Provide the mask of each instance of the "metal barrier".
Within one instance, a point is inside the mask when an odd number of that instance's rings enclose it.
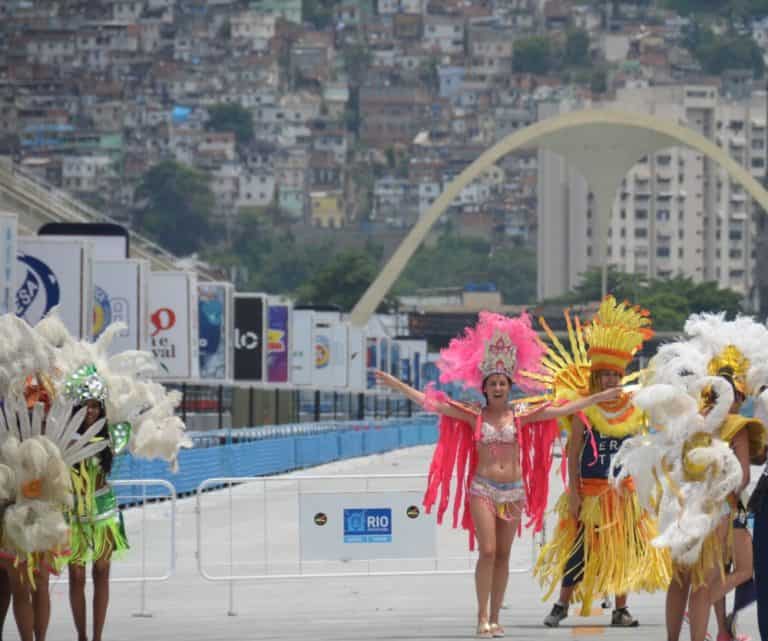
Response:
[[[217,431],[201,435],[194,449],[182,450],[179,456],[179,473],[171,473],[166,463],[158,460],[150,461],[126,455],[121,456],[112,477],[116,479],[148,478],[164,479],[173,484],[178,494],[194,493],[202,482],[209,478],[252,477],[283,473],[354,457],[367,456],[401,448],[435,443],[438,433],[435,417],[425,416],[384,421],[356,421],[318,424],[301,424],[260,428],[241,428]]]
[[[140,573],[136,576],[110,576],[110,583],[137,583],[141,585],[139,610],[133,615],[139,617],[152,617],[151,613],[147,611],[147,584],[167,581],[174,574],[176,567],[176,505],[177,497],[175,489],[172,484],[162,479],[132,479],[111,481],[120,504],[133,506],[123,511],[129,543],[133,551],[138,549],[138,559],[134,565],[121,561],[117,567],[122,568],[138,566]],[[161,522],[168,521],[168,561],[164,571],[158,574],[148,574],[149,555],[150,551],[149,542],[150,523],[156,522],[156,519],[148,519],[148,512],[160,509],[171,512],[167,518],[161,518]],[[67,583],[66,572],[51,582],[54,584]],[[147,492],[150,487],[164,488],[164,492]],[[150,552],[156,552],[163,548],[154,542]],[[138,542],[136,538],[134,529],[138,529]]]
[[[224,477],[205,479],[196,490],[196,552],[198,572],[204,580],[229,584],[229,616],[234,615],[234,582],[299,579],[421,575],[445,575],[468,574],[474,571],[476,554],[468,552],[466,533],[448,526],[437,527],[434,515],[419,514],[421,500],[427,478],[425,474],[386,474],[382,475],[297,475],[285,477]],[[435,552],[432,556],[384,556],[363,559],[352,552],[338,552],[349,542],[379,542],[359,540],[347,541],[347,512],[361,511],[360,505],[369,505],[368,513],[387,511],[372,507],[386,502],[386,495],[405,497],[409,519],[422,518],[422,534],[428,520]],[[513,573],[527,573],[531,571],[544,536],[536,537],[530,536],[531,560],[520,559],[520,545],[513,546],[513,556],[524,563],[509,569]],[[312,523],[323,527],[335,519],[336,523],[327,557],[307,540],[315,537],[329,540],[325,533],[315,535]],[[248,521],[240,518],[240,530],[236,531],[233,521],[234,510],[253,519],[253,527],[248,527]],[[418,538],[408,534],[408,546],[420,549]],[[401,516],[400,527],[413,524]],[[344,529],[343,541],[338,535],[340,526]],[[214,488],[227,490],[210,493],[206,491]],[[223,573],[212,571],[216,567],[224,567]],[[327,510],[313,506],[325,504],[329,506]],[[429,540],[420,542],[429,548]],[[235,574],[235,566],[244,570]],[[392,535],[387,542],[395,544]]]

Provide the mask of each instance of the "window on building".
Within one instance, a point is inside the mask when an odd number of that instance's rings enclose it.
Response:
[[[644,209],[637,209],[635,212],[635,216],[636,220],[648,220],[649,214],[648,210]]]
[[[648,230],[644,228],[638,228],[636,229],[635,230],[635,238],[647,238],[648,236]]]
[[[656,220],[662,222],[666,222],[670,220],[671,216],[670,210],[666,209],[659,209],[656,213]]]

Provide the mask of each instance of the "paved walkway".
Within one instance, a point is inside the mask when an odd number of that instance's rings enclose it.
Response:
[[[146,586],[146,609],[152,617],[133,616],[141,609],[141,587],[134,583],[113,583],[105,641],[158,641],[169,639],[189,641],[312,640],[436,640],[472,638],[475,612],[472,575],[317,578],[235,583],[231,594],[229,584],[204,581],[197,573],[194,499],[181,499],[178,504],[176,519],[178,547],[176,572],[169,581]],[[264,546],[264,497],[260,483],[205,494],[203,502],[204,567],[207,572],[218,575],[229,572],[229,504],[233,507],[232,574],[260,573],[268,563],[271,572],[291,572],[298,568],[295,520],[297,509],[292,485],[276,479],[270,482],[266,534],[269,544]],[[663,595],[633,595],[629,605],[642,624],[637,629],[613,629],[606,626],[610,613],[586,619],[569,617],[559,629],[550,630],[540,625],[549,605],[541,602],[539,588],[527,572],[511,575],[503,619],[510,640],[562,639],[620,639],[665,641]],[[373,457],[342,462],[307,471],[303,474],[385,474],[424,473],[432,448],[420,447]],[[163,574],[168,555],[169,508],[167,503],[150,506],[145,515],[144,530],[147,542],[146,562],[150,573]],[[52,621],[49,639],[53,641],[76,640],[69,613],[66,583],[52,586]],[[469,568],[464,538],[443,525],[437,536],[442,558],[441,567]],[[131,556],[113,567],[114,578],[136,574],[141,555],[140,510],[126,514],[129,537],[135,546]],[[531,540],[516,541],[511,566],[523,568],[531,563]],[[741,630],[758,639],[753,607],[742,616]],[[313,571],[340,570],[340,565],[304,567]],[[7,622],[5,638],[17,638],[11,621]],[[333,489],[350,489],[350,481],[338,482]],[[422,480],[402,482],[421,490]],[[561,487],[558,479],[553,482],[555,498]],[[349,565],[341,571],[364,567]],[[229,616],[230,594],[234,612]]]

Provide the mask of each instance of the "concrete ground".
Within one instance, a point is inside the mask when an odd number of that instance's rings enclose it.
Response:
[[[467,554],[465,537],[444,525],[437,530],[438,561],[376,562],[370,568],[387,571],[411,571],[431,567],[464,573],[426,576],[326,577],[275,580],[253,579],[241,582],[207,581],[200,577],[195,551],[197,542],[195,498],[183,498],[176,503],[176,570],[168,581],[142,584],[120,581],[140,575],[143,550],[147,576],[163,576],[170,560],[171,510],[169,502],[126,511],[126,523],[133,548],[127,559],[113,565],[113,583],[105,641],[160,641],[168,638],[187,641],[316,640],[435,640],[472,638],[475,614],[471,556]],[[312,573],[367,571],[368,563],[299,563],[298,550],[296,483],[276,478],[203,494],[201,504],[202,571],[212,576]],[[547,629],[540,624],[551,604],[541,603],[541,591],[528,572],[532,558],[533,542],[528,537],[514,543],[511,566],[522,571],[511,575],[502,621],[510,639],[620,639],[665,641],[663,594],[632,595],[629,606],[642,625],[634,629],[608,628],[610,612],[589,618],[569,617],[559,629]],[[340,462],[305,471],[304,476],[343,475],[422,474],[427,470],[431,447],[419,447],[378,456]],[[69,610],[66,583],[52,585],[52,618],[49,641],[76,640]],[[302,491],[360,490],[366,486],[364,480],[302,481]],[[368,489],[423,489],[423,479],[390,479],[371,481]],[[741,617],[740,630],[758,639],[754,606]],[[13,622],[7,621],[5,638],[16,638]],[[562,487],[553,471],[553,501]]]

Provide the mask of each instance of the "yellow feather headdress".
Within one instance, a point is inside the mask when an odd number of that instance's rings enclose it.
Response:
[[[589,348],[587,354],[592,371],[609,370],[618,372],[623,375],[627,367],[644,342],[653,336],[649,312],[637,306],[633,306],[626,302],[618,303],[613,296],[607,296],[602,302],[597,313],[584,332]]]

